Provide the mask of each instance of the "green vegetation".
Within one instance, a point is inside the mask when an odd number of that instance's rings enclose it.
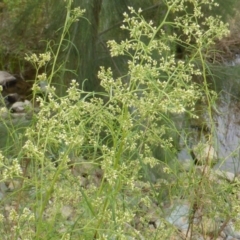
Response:
[[[231,184],[226,181],[219,182],[212,171],[216,155],[208,153],[215,147],[214,133],[215,129],[212,110],[218,95],[209,87],[208,78],[210,70],[207,60],[216,40],[225,36],[230,32],[218,16],[211,16],[210,10],[216,7],[214,1],[194,0],[189,1],[173,0],[164,1],[164,14],[159,21],[149,21],[149,14],[129,6],[121,24],[120,41],[113,39],[107,42],[112,64],[107,64],[99,68],[97,77],[99,85],[96,89],[91,86],[96,83],[95,69],[99,66],[94,62],[80,74],[76,66],[83,62],[80,49],[74,39],[77,35],[80,43],[84,29],[76,33],[77,23],[93,24],[92,19],[85,18],[85,11],[74,6],[78,1],[61,1],[60,7],[66,10],[64,25],[58,33],[58,43],[47,42],[45,52],[38,54],[27,53],[24,58],[35,68],[36,78],[33,85],[34,101],[39,102],[40,109],[25,126],[17,126],[9,120],[2,118],[2,124],[9,135],[0,155],[1,179],[1,189],[7,184],[11,191],[2,195],[0,202],[0,232],[3,239],[171,239],[182,234],[184,239],[194,239],[194,234],[199,234],[217,239],[222,231],[221,227],[209,229],[209,222],[216,217],[223,219],[222,227],[239,214],[239,203],[234,194],[239,184],[238,180]],[[195,108],[197,101],[206,104],[207,112],[210,120],[207,143],[209,149],[202,162],[203,168],[198,168],[193,164],[185,168],[177,158],[177,152],[185,121],[198,118]],[[166,205],[184,198],[191,210],[188,217],[189,227],[181,234],[167,218]],[[47,96],[43,98],[36,98],[40,81],[47,81]],[[184,46],[188,53],[181,59],[176,57],[177,45]],[[5,3],[15,7],[8,13],[14,16],[20,8],[10,0]],[[89,53],[95,60],[97,47],[93,41]],[[148,225],[157,216],[158,224],[154,231]],[[40,24],[45,19],[36,14],[32,21]],[[96,14],[100,14],[100,5],[94,5]],[[194,221],[195,215],[201,216],[198,225]],[[102,28],[106,24],[106,19],[97,25]],[[65,79],[75,75],[77,79],[69,81]],[[186,11],[185,7],[190,5],[193,11]],[[201,9],[209,9],[206,16]],[[76,60],[75,64],[71,65],[72,58]],[[204,150],[200,148],[198,158]],[[70,51],[75,51],[75,59]],[[189,141],[187,132],[185,142]],[[118,62],[121,70],[117,71]]]

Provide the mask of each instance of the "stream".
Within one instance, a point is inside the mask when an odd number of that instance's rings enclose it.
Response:
[[[240,57],[237,56],[236,60],[225,64],[225,66],[218,67],[218,75],[212,83],[214,90],[218,93],[218,98],[210,111],[212,112],[212,120],[210,120],[208,112],[207,105],[202,103],[196,107],[202,114],[200,115],[198,120],[190,120],[188,131],[193,132],[195,131],[192,144],[187,147],[182,148],[178,155],[180,161],[193,160],[189,152],[193,144],[200,140],[199,132],[204,130],[203,129],[204,124],[210,129],[213,127],[211,121],[214,120],[214,141],[213,145],[217,155],[218,161],[214,168],[215,169],[221,170],[233,173],[236,175],[240,174]],[[180,145],[183,146],[183,144],[180,140]],[[186,136],[182,136],[184,139]]]
[[[217,150],[218,158],[220,159],[218,164],[214,167],[217,169],[223,170],[234,173],[234,174],[239,175],[240,171],[240,100],[232,99],[230,95],[226,95],[221,98],[218,104],[218,113],[214,113],[214,118],[216,125]]]
[[[227,66],[222,68],[224,71],[222,76],[215,81],[217,93],[218,91],[219,98],[216,103],[216,109],[213,109],[213,118],[215,125],[216,150],[219,161],[216,165],[214,169],[219,169],[225,171],[231,172],[236,175],[240,175],[240,56],[237,55],[235,60],[231,62],[224,64]]]

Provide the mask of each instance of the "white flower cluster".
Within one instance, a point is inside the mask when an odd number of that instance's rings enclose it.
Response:
[[[18,177],[22,176],[22,168],[17,159],[14,159],[11,164],[11,166],[5,166],[4,171],[3,169],[2,177],[4,180],[13,179],[14,177]]]
[[[33,63],[35,65],[39,67],[37,68],[40,68],[46,65],[46,63],[47,63],[51,60],[51,56],[50,52],[46,52],[46,53],[39,54],[39,55],[38,57],[35,53],[29,56],[28,55],[25,57],[25,61],[26,60]]]

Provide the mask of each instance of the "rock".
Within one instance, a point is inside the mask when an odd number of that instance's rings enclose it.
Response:
[[[206,165],[206,164],[210,166],[214,165],[217,161],[218,160],[217,155],[217,154],[214,148],[210,143],[206,142],[207,143],[199,142],[197,145],[193,146],[192,150],[192,154],[195,162],[197,165]]]
[[[61,210],[62,217],[66,219],[70,218],[73,213],[73,211],[72,207],[68,205],[64,205]]]
[[[10,110],[14,113],[24,113],[28,112],[33,109],[33,107],[30,101],[26,100],[22,102],[19,102],[21,101],[16,102],[11,106]]]
[[[235,230],[235,227],[233,222],[231,220],[224,229],[224,233],[229,237],[226,239],[240,239],[240,232]]]
[[[175,205],[171,207],[170,214],[167,215],[165,219],[166,219],[166,221],[175,226],[180,230],[183,231],[187,231],[189,226],[189,220],[190,204],[185,201],[182,201],[180,200],[174,204]]]
[[[7,183],[6,183],[8,190],[8,191],[12,191],[18,189],[22,186],[22,181],[18,180],[13,180],[11,181]]]
[[[215,170],[214,172],[219,179],[221,179],[226,180],[230,182],[234,182],[235,178],[236,180],[236,175],[234,173],[226,171],[219,170]]]
[[[7,108],[10,108],[12,105],[13,104],[16,102],[20,101],[21,99],[20,95],[16,93],[10,93],[12,94],[8,94],[5,98],[4,96],[4,101]]]
[[[17,79],[12,75],[5,71],[0,71],[0,85],[5,86],[10,82],[16,81]]]
[[[22,120],[26,119],[26,113],[22,112],[23,113],[12,113],[11,116],[13,119],[20,119],[21,117]]]

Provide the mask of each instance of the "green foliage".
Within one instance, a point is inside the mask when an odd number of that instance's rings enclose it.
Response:
[[[161,23],[167,10],[165,3],[169,1],[157,0],[141,0],[124,0],[120,1],[116,0],[110,1],[106,0],[96,1],[95,0],[87,1],[75,0],[72,4],[72,8],[79,7],[86,10],[86,21],[75,22],[67,32],[60,52],[58,67],[62,70],[55,74],[54,81],[57,87],[62,94],[65,90],[63,85],[69,84],[72,78],[76,78],[82,88],[88,91],[101,89],[97,76],[97,72],[100,66],[112,67],[115,77],[123,75],[126,70],[126,59],[122,57],[112,59],[106,46],[106,42],[111,39],[119,41],[128,37],[126,31],[118,31],[123,19],[123,12],[129,13],[127,6],[132,6],[134,9],[143,8],[143,15],[146,20],[151,20],[157,25]],[[34,1],[28,0],[20,1],[4,0],[4,5],[1,15],[2,19],[0,49],[1,54],[0,63],[1,68],[14,72],[20,72],[30,80],[27,73],[30,67],[24,59],[25,53],[39,53],[45,51],[47,40],[55,53],[58,47],[58,43],[62,35],[64,22],[68,13],[64,1],[54,0],[44,0]],[[218,14],[225,18],[233,13],[236,0],[218,0],[220,7],[209,10],[205,2],[201,6],[205,16],[214,15]],[[172,12],[167,19],[172,22],[175,17],[186,13],[191,15],[194,8],[193,3],[189,1],[183,1],[188,8],[177,12]],[[185,39],[182,35],[182,42],[178,43],[176,51],[185,52]],[[181,36],[178,26],[169,26],[165,25],[165,31],[171,33],[173,29]],[[51,72],[51,66],[47,67]]]
[[[203,215],[209,218],[219,213],[225,217],[236,216],[238,209],[237,201],[231,198],[232,207],[228,206],[224,198],[220,199],[221,195],[228,198],[225,190],[230,191],[236,189],[238,182],[235,186],[216,184],[210,177],[211,169],[207,159],[202,172],[192,166],[187,172],[175,159],[165,162],[155,158],[152,148],[159,147],[164,150],[176,151],[168,134],[171,115],[179,116],[185,114],[195,117],[194,110],[196,102],[204,96],[211,116],[211,105],[215,95],[209,89],[206,80],[206,66],[203,53],[211,46],[215,37],[219,38],[227,33],[226,27],[218,18],[206,17],[204,22],[205,30],[196,22],[201,16],[201,4],[207,1],[191,0],[195,7],[194,16],[189,13],[177,18],[172,22],[167,21],[167,17],[173,12],[181,11],[184,6],[183,1],[175,0],[167,1],[165,17],[158,26],[143,17],[141,8],[137,11],[129,7],[129,13],[124,13],[122,29],[127,32],[129,37],[120,42],[113,40],[107,42],[112,57],[125,56],[127,72],[116,78],[111,68],[101,67],[98,76],[103,92],[92,92],[79,88],[79,82],[72,80],[65,96],[59,97],[51,83],[53,78],[59,69],[57,61],[62,61],[60,52],[67,42],[66,37],[72,26],[83,13],[79,8],[72,8],[72,0],[65,3],[67,7],[67,16],[56,52],[48,45],[50,53],[29,55],[25,58],[39,70],[45,63],[52,67],[52,72],[39,75],[37,80],[47,79],[48,100],[39,98],[40,109],[33,122],[26,130],[23,136],[23,144],[17,156],[1,154],[0,159],[2,182],[9,182],[13,184],[13,192],[3,197],[0,207],[7,213],[0,215],[0,233],[8,239],[139,239],[169,239],[179,233],[165,218],[161,206],[163,200],[172,201],[176,198],[186,198],[194,213],[197,207]],[[177,60],[170,46],[182,40],[176,35],[165,30],[170,26],[179,27],[186,37],[186,42],[194,51],[187,61]],[[149,219],[147,214],[153,207],[160,221],[154,236],[148,226]],[[203,87],[199,86],[191,81],[194,75],[203,77]],[[217,202],[217,207],[210,205],[204,209],[205,202]],[[196,64],[196,57],[200,63],[201,72]],[[187,216],[191,225],[194,225],[191,216]],[[153,170],[158,169],[160,174],[156,176]],[[191,37],[195,37],[196,43],[191,43]],[[32,89],[37,90],[37,81]]]

